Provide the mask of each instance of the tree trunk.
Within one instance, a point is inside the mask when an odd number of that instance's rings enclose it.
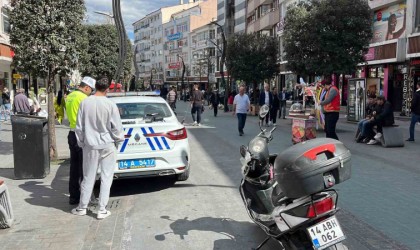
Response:
[[[48,77],[48,132],[50,156],[50,160],[53,161],[57,160],[58,156],[58,153],[56,145],[55,121],[54,110],[54,74],[50,73]]]

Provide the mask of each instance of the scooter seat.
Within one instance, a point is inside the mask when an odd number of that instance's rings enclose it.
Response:
[[[279,185],[276,185],[273,190],[272,197],[272,202],[275,207],[282,205],[282,204],[284,201],[283,197],[284,198],[286,197],[282,191]]]

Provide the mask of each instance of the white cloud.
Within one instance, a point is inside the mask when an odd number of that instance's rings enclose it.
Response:
[[[121,7],[124,24],[130,39],[134,38],[133,28],[132,24],[136,21],[142,18],[149,13],[162,7],[167,6],[177,5],[179,2],[179,0],[158,0],[160,1],[152,0],[120,0]],[[104,23],[108,20],[105,16],[94,13],[93,11],[99,11],[112,14],[112,0],[85,0],[86,10],[87,8],[88,23]]]

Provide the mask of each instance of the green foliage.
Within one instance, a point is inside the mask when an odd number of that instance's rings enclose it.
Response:
[[[10,39],[14,47],[15,54],[14,63],[18,70],[22,72],[31,73],[38,76],[45,77],[50,73],[53,75],[60,73],[66,73],[76,66],[78,51],[76,48],[76,37],[80,31],[81,23],[84,17],[85,9],[83,0],[45,0],[41,1],[35,0],[16,0],[12,2],[13,9],[10,14],[10,22],[12,27]]]
[[[315,1],[300,3],[289,8],[286,15],[284,33],[284,48],[286,53],[285,60],[288,61],[287,67],[291,70],[301,74],[318,75],[337,73],[349,73],[354,72],[357,64],[364,61],[363,55],[367,52],[370,40],[372,36],[371,23],[371,14],[367,1],[363,0],[327,0]]]
[[[117,68],[119,48],[118,41],[118,35],[116,27],[113,25],[105,24],[99,25],[84,25],[81,34],[81,38],[78,40],[80,52],[84,55],[79,58],[79,69],[82,75],[88,75],[97,78],[103,75],[107,76],[110,79],[112,79]],[[130,41],[127,37],[127,56],[124,67],[123,75],[131,77],[132,54],[132,46]]]
[[[273,77],[278,71],[278,66],[276,65],[278,52],[278,40],[275,38],[267,36],[260,36],[255,33],[251,34],[236,34],[228,40],[226,52],[226,64],[229,72],[233,78],[243,80],[247,83],[257,83]]]

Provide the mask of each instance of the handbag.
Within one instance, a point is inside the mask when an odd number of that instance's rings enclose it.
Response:
[[[205,110],[204,105],[202,105],[201,113],[203,113]]]

